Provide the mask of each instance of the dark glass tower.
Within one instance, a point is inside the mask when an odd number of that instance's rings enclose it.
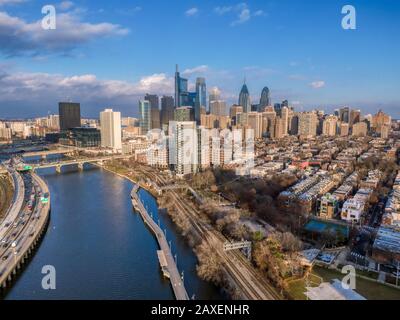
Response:
[[[271,100],[270,91],[268,87],[265,87],[262,91],[260,101],[259,111],[262,111],[265,107],[270,106],[271,106]]]
[[[174,108],[175,110],[174,102],[174,98],[171,96],[163,96],[161,99],[161,124],[164,125],[169,125],[169,122],[174,120]]]
[[[187,79],[181,77],[179,71],[178,65],[176,66],[175,81],[175,104],[176,108],[183,107],[181,106],[186,106],[189,102],[188,81]]]
[[[251,112],[251,101],[249,91],[247,86],[245,82],[244,84],[239,95],[239,105],[243,107],[244,112],[247,113]]]
[[[195,112],[195,120],[199,125],[201,121],[201,107],[206,108],[207,104],[207,94],[206,83],[205,78],[197,78],[196,81],[196,91]]]
[[[60,102],[59,105],[60,128],[62,132],[63,131],[68,130],[74,128],[81,127],[81,121],[80,104],[78,103],[64,102]]]

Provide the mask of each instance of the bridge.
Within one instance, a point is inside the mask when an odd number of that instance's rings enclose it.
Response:
[[[169,277],[174,294],[177,300],[189,300],[187,292],[184,286],[183,280],[179,272],[175,261],[172,254],[166,238],[163,232],[159,226],[158,226],[145,208],[138,195],[139,186],[135,185],[131,193],[131,197],[133,208],[134,206],[135,211],[139,212],[143,220],[148,226],[154,234],[156,236],[160,249],[157,253],[159,258],[161,268],[165,276]]]
[[[128,155],[129,156],[123,155],[118,156],[106,156],[91,158],[84,158],[70,159],[62,160],[51,162],[44,162],[36,164],[31,164],[32,170],[51,168],[56,168],[57,173],[61,173],[61,170],[63,166],[77,165],[80,170],[83,170],[85,164],[97,164],[102,165],[105,161],[125,159],[128,159],[132,156]]]
[[[235,250],[244,249],[246,253],[248,260],[251,260],[252,244],[251,242],[247,241],[242,241],[240,242],[234,242],[236,243],[226,242],[224,244],[224,250],[225,252]]]
[[[50,155],[73,155],[78,152],[79,149],[73,148],[63,148],[61,149],[47,150],[41,151],[27,152],[23,154],[23,157],[40,157],[43,159]]]

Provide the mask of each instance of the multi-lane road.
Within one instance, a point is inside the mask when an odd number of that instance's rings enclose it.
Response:
[[[20,174],[11,167],[8,167],[10,174],[13,176],[15,189],[14,201],[7,214],[0,226],[0,287],[6,287],[16,270],[22,266],[26,259],[34,248],[45,228],[49,217],[50,209],[50,195],[47,186],[41,178],[34,174],[28,173]]]

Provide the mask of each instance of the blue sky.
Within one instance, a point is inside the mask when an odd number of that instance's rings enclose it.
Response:
[[[31,117],[57,111],[57,101],[70,99],[81,102],[83,113],[88,116],[98,116],[98,112],[108,106],[132,116],[137,115],[137,100],[146,93],[173,94],[173,76],[175,64],[179,63],[181,71],[194,82],[196,76],[206,76],[209,89],[215,85],[222,90],[224,98],[230,103],[235,103],[245,76],[254,102],[258,100],[264,86],[271,88],[273,101],[278,102],[287,99],[300,111],[318,107],[330,111],[336,107],[344,105],[362,109],[366,113],[374,113],[380,108],[400,119],[400,79],[400,2],[396,0],[350,1],[281,0],[269,1],[168,1],[77,1],[53,2],[57,10],[57,30],[44,30],[40,29],[41,9],[49,1],[21,0],[0,0],[0,117]],[[357,30],[342,30],[342,6],[352,4],[357,10]]]

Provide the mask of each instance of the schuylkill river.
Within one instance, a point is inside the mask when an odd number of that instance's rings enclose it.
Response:
[[[156,240],[144,224],[139,215],[133,212],[130,200],[131,183],[113,174],[97,168],[87,167],[83,173],[73,168],[63,168],[63,174],[56,174],[54,169],[43,170],[39,172],[49,186],[52,197],[51,221],[42,242],[29,264],[25,266],[22,273],[12,287],[6,294],[5,299],[109,299],[113,300],[126,299],[153,299],[170,300],[174,299],[173,292],[168,281],[162,278],[156,252],[158,247]],[[159,213],[155,199],[145,191],[140,190],[142,199],[155,216],[160,218],[163,228],[167,230],[167,239],[172,241],[173,253],[177,253],[179,270],[184,271],[185,283],[189,296],[198,299],[223,299],[224,295],[214,286],[199,279],[196,274],[196,258],[190,247],[186,244],[168,216]],[[56,268],[56,290],[46,291],[41,288],[42,274],[42,266],[51,265]]]

